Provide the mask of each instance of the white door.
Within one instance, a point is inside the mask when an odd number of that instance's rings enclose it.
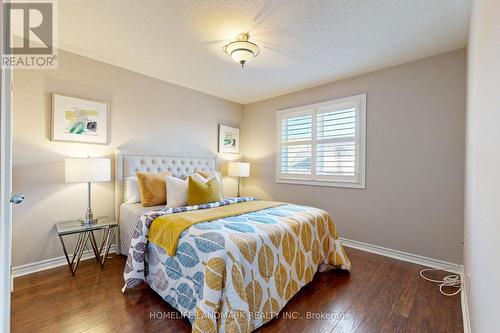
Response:
[[[11,244],[12,240],[11,217],[11,201],[19,204],[22,200],[21,196],[15,196],[11,198],[11,182],[12,166],[11,162],[12,134],[12,90],[11,92],[12,70],[1,69],[0,98],[0,332],[10,332],[10,304],[11,282]],[[0,24],[0,56],[3,56],[3,24]],[[3,3],[0,3],[0,17],[3,17]]]
[[[11,161],[11,95],[10,86],[12,71],[2,69],[1,82],[1,88],[0,143],[0,283],[0,295],[1,299],[0,310],[0,316],[1,332],[9,332],[10,328],[10,302],[11,280],[11,207],[10,199],[11,185],[11,174],[12,170]]]

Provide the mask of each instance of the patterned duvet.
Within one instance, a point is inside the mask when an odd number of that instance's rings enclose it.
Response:
[[[193,332],[250,332],[275,317],[290,299],[305,285],[311,281],[315,272],[333,268],[350,269],[350,263],[339,240],[334,224],[329,214],[320,209],[289,204],[207,222],[199,223],[182,232],[175,257],[168,256],[163,248],[147,242],[149,227],[156,217],[188,210],[213,208],[255,199],[251,198],[235,198],[205,205],[165,209],[146,213],[139,222],[133,235],[125,269],[125,289],[132,288],[145,281],[167,302],[191,320]]]

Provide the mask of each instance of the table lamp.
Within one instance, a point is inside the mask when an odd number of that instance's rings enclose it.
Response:
[[[238,189],[237,196],[240,197],[240,179],[243,177],[249,177],[250,175],[250,163],[240,162],[229,162],[228,167],[228,174],[229,176],[238,177]]]
[[[110,168],[110,159],[100,158],[83,158],[81,159],[65,159],[65,182],[88,183],[88,208],[85,217],[80,220],[82,224],[92,224],[97,223],[97,218],[95,218],[91,207],[91,182],[105,182],[111,180]]]

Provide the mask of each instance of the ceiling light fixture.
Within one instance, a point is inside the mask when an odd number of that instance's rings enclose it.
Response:
[[[249,33],[241,33],[236,36],[236,41],[231,42],[224,46],[223,51],[228,54],[238,63],[244,68],[245,63],[250,61],[260,53],[260,49],[257,45],[253,43],[248,41],[249,37]]]

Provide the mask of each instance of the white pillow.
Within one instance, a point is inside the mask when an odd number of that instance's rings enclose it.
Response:
[[[191,175],[194,179],[205,184],[209,181],[215,176],[211,175],[207,178],[206,178],[196,172]]]
[[[184,180],[176,177],[170,176],[166,176],[166,195],[167,207],[180,207],[187,206],[188,202],[188,184],[189,178],[184,179]]]
[[[197,172],[194,172],[193,176],[195,176],[195,179],[204,183],[206,183],[212,179],[213,178],[215,178],[218,182],[221,186],[222,185],[221,176],[219,172],[210,172],[209,176],[210,177],[206,178]]]
[[[221,197],[224,198],[224,191],[222,179],[222,173],[220,172],[215,172],[215,176],[217,179],[220,185],[221,193]]]
[[[123,180],[125,180],[126,194],[126,203],[137,203],[141,202],[140,192],[139,187],[138,181],[136,176],[132,176],[134,177],[127,177]]]
[[[223,186],[221,178],[221,174],[218,172],[210,172],[210,174],[208,178],[203,177],[203,176],[196,172],[192,175],[196,180],[201,182],[206,183],[212,179],[215,178],[219,184],[220,186],[221,193],[220,194],[221,198],[224,198],[223,191]]]

